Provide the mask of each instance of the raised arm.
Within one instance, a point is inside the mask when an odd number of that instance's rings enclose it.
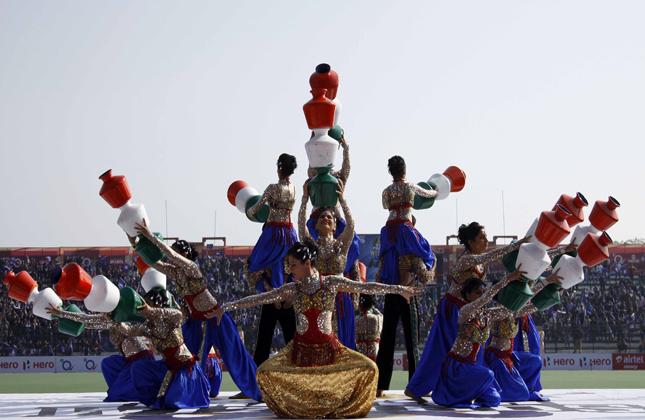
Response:
[[[345,139],[344,133],[340,143],[343,148],[343,160],[342,165],[340,170],[337,174],[338,179],[339,179],[345,184],[346,184],[350,174],[351,165],[350,167],[349,145]]]
[[[418,196],[429,198],[436,197],[438,194],[437,190],[425,189],[415,184],[408,184],[412,189],[415,194],[416,195],[420,195]]]
[[[504,255],[517,249],[520,247],[524,240],[522,240],[480,255],[470,254],[465,254],[460,257],[454,270],[459,272],[467,270],[467,269],[480,264],[485,264],[487,265],[495,263],[501,260]]]
[[[251,295],[237,301],[224,303],[221,307],[224,311],[229,311],[267,304],[269,303],[280,302],[292,298],[295,294],[296,283],[289,283],[271,291],[256,295]]]
[[[340,202],[343,212],[345,216],[346,224],[345,228],[341,234],[338,239],[341,244],[340,250],[342,254],[346,256],[352,243],[354,237],[355,227],[355,223],[352,214],[344,197],[344,185],[339,182],[339,188],[342,194],[339,194]]]
[[[308,186],[309,180],[307,180],[303,187],[303,194],[300,209],[298,215],[298,236],[302,241],[306,238],[311,238],[308,229],[306,225],[307,221],[307,214],[308,192]]]
[[[271,183],[265,190],[261,197],[256,204],[249,208],[246,213],[250,217],[251,217],[260,210],[261,207],[268,201],[271,196],[271,193],[277,189],[277,185]]]

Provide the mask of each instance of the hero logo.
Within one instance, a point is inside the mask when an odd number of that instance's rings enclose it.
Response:
[[[30,360],[26,360],[28,361],[23,362],[23,370],[28,371],[26,370],[37,369],[53,369],[54,367],[54,363],[50,361],[51,362],[40,361],[36,361],[32,363]]]
[[[579,361],[581,367],[585,367],[590,365],[593,366],[611,366],[611,359],[607,358],[603,358],[587,359],[587,357],[582,357]]]
[[[572,358],[556,358],[546,357],[546,360],[544,360],[544,366],[552,366],[550,365],[559,366],[575,366],[575,360]]]
[[[0,369],[18,369],[19,367],[19,363],[17,362],[0,362]]]
[[[84,359],[85,363],[85,366],[87,370],[91,370],[94,371],[97,367],[97,366],[94,361],[95,360],[89,359]]]
[[[62,369],[65,370],[69,371],[73,370],[74,367],[69,360],[60,359],[60,360],[62,363]]]

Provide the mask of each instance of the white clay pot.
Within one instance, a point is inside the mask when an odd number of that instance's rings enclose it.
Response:
[[[119,207],[120,213],[117,223],[130,237],[135,237],[139,234],[135,229],[137,223],[142,224],[144,219],[148,227],[150,224],[145,208],[142,204],[132,204],[129,200],[123,207]]]
[[[559,269],[558,275],[562,277],[561,283],[563,288],[567,289],[576,285],[584,280],[583,268],[585,265],[583,261],[578,257],[572,257],[568,255],[563,255],[556,266],[554,267],[554,271]]]
[[[49,320],[51,320],[51,315],[45,311],[50,307],[50,303],[55,307],[61,307],[63,303],[60,297],[50,288],[46,288],[46,289],[39,291],[35,289],[29,296],[29,302],[33,303],[33,314],[42,318]]]
[[[575,228],[572,236],[571,243],[575,242],[576,245],[580,245],[582,241],[588,233],[599,234],[602,232],[590,224],[584,226],[579,224]]]
[[[527,273],[523,275],[532,281],[536,279],[551,265],[551,260],[547,253],[548,246],[538,241],[534,243],[530,242],[522,244],[519,250],[516,265],[522,271]]]
[[[166,286],[167,280],[166,275],[153,268],[148,268],[141,279],[141,285],[146,293],[150,291],[153,287],[159,286],[166,290]]]
[[[451,191],[452,183],[450,179],[446,176],[438,173],[433,175],[428,179],[427,183],[433,183],[436,185],[438,194],[434,200],[442,200],[446,199],[449,195]]]
[[[248,186],[243,188],[239,191],[235,197],[235,205],[238,210],[246,215],[246,205],[249,199],[252,197],[259,195],[258,191],[252,187]]]
[[[84,300],[84,304],[88,310],[98,312],[112,312],[117,307],[120,297],[119,288],[103,275],[97,275],[92,280],[92,288],[88,296]]]
[[[309,140],[305,145],[309,164],[312,168],[318,168],[333,167],[335,163],[338,154],[339,142],[328,135],[329,126],[324,128],[314,128],[314,137]]]

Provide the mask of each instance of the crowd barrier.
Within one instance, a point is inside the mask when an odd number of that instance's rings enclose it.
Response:
[[[645,353],[583,353],[579,354],[563,353],[542,354],[543,370],[645,370]],[[56,373],[101,372],[101,362],[106,356],[52,356],[50,357],[0,357],[0,373]],[[403,353],[395,353],[393,363],[393,369],[405,371],[409,370],[407,354]]]

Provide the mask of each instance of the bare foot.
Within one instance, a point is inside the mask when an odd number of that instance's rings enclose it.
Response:
[[[405,395],[414,400],[418,403],[421,404],[427,403],[427,400],[424,399],[420,397],[417,397],[413,392],[406,388],[404,392]]]
[[[229,399],[250,399],[249,397],[242,392],[238,392],[240,393],[230,396],[229,395]]]
[[[384,394],[383,390],[379,389],[377,389],[376,396],[378,398],[382,397]]]

